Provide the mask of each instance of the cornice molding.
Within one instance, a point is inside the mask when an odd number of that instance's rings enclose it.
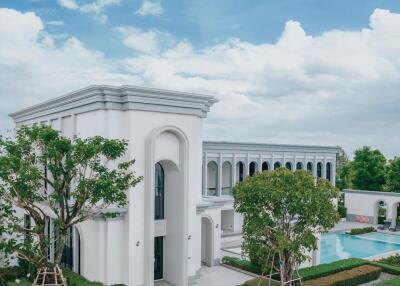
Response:
[[[102,109],[125,110],[159,111],[158,112],[194,115],[202,118],[206,117],[212,105],[218,101],[214,96],[166,90],[133,86],[127,86],[93,85],[44,102],[21,110],[8,115],[13,118],[17,123],[65,111],[74,109],[74,113],[78,113]]]
[[[259,143],[241,142],[219,141],[203,141],[203,152],[222,152],[226,153],[231,151],[232,152],[284,152],[296,152],[319,153],[330,153],[335,154],[342,150],[342,148],[338,146],[297,145],[283,144]]]

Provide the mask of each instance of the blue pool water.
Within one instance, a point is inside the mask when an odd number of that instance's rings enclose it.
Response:
[[[356,257],[357,258],[365,258],[396,250],[400,250],[400,236],[374,232],[366,234],[353,236],[354,235],[347,235],[342,232],[338,232],[334,233],[322,234],[321,245],[321,263],[327,263],[343,259]]]

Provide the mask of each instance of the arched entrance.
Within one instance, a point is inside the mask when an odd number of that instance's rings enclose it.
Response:
[[[274,163],[274,170],[275,170],[281,167],[281,163],[278,161]]]
[[[214,263],[214,254],[213,235],[213,231],[214,229],[212,219],[208,217],[202,217],[201,222],[201,264],[210,267],[212,267]]]
[[[172,126],[167,126],[153,130],[148,136],[146,140],[146,167],[144,176],[145,184],[144,227],[144,285],[149,286],[154,285],[154,280],[160,277],[167,282],[173,285],[180,286],[186,285],[187,281],[187,274],[188,240],[187,236],[188,228],[188,200],[187,191],[189,187],[188,168],[188,141],[186,136],[179,128]],[[161,187],[163,185],[163,201],[164,205],[163,210],[163,219],[157,220],[157,225],[163,225],[162,231],[155,232],[156,202],[156,189]],[[158,261],[160,267],[162,264],[162,275],[155,276],[155,258],[162,256]],[[156,183],[156,174],[164,173],[164,180]],[[161,198],[159,206],[163,205]]]
[[[290,162],[286,162],[285,167],[287,168],[285,169],[292,170],[292,163]]]
[[[302,170],[303,168],[303,164],[301,162],[297,162],[296,166],[296,170]]]

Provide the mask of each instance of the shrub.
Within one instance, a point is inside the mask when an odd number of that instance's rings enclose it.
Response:
[[[368,264],[368,261],[362,259],[354,258],[342,260],[326,264],[322,264],[305,268],[299,269],[299,273],[303,281],[314,279],[333,274],[346,270],[352,269],[352,268]]]
[[[82,276],[78,274],[67,269],[63,269],[63,273],[67,281],[68,286],[103,286],[103,284],[99,282],[92,282],[88,280]]]
[[[3,286],[7,285],[7,282],[12,281],[18,278],[26,276],[25,275],[24,271],[20,268],[18,267],[8,267],[6,268],[0,268],[0,286]]]
[[[381,268],[375,266],[369,265],[364,265],[347,270],[331,275],[307,281],[302,285],[307,286],[322,286],[320,285],[329,286],[349,286],[358,285],[372,281],[378,279],[381,273]]]
[[[261,275],[263,273],[262,272],[260,267],[251,263],[250,261],[241,259],[239,258],[227,256],[224,256],[222,259],[222,263],[241,269],[246,271]]]
[[[400,255],[398,254],[396,254],[396,255],[388,257],[389,258],[386,258],[379,260],[379,262],[395,266],[399,266],[400,268]]]
[[[352,235],[356,235],[363,234],[367,233],[374,232],[377,230],[373,227],[366,227],[362,228],[355,228],[351,229],[351,230],[349,234]]]
[[[343,205],[338,205],[338,210],[340,218],[346,218],[347,214],[347,208]]]

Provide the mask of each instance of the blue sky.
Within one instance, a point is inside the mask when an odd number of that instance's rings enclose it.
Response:
[[[400,18],[400,0],[339,0],[237,1],[231,0],[221,1],[201,0],[189,1],[133,0],[1,0],[0,8],[0,135],[13,126],[8,114],[22,108],[92,84],[126,84],[210,94],[214,95],[220,100],[213,107],[204,125],[204,139],[299,144],[334,145],[342,146],[350,155],[355,149],[365,145],[380,149],[389,158],[400,155]]]
[[[117,4],[107,6],[105,13],[108,20],[104,23],[99,22],[93,15],[80,13],[75,10],[70,10],[63,7],[55,0],[3,0],[0,6],[18,9],[22,11],[34,11],[41,17],[44,22],[62,21],[65,25],[49,27],[49,30],[56,33],[64,33],[73,35],[84,41],[87,46],[102,51],[111,57],[118,57],[131,54],[131,50],[121,45],[118,36],[114,32],[113,27],[131,25],[144,29],[155,28],[173,34],[178,40],[188,39],[197,48],[203,48],[234,37],[257,44],[277,41],[287,20],[298,20],[309,35],[318,36],[325,31],[334,29],[347,30],[355,30],[360,29],[368,25],[368,19],[375,8],[389,9],[393,12],[400,12],[400,1],[394,0],[376,0],[372,1],[364,0],[340,0],[334,1],[322,0],[257,0],[245,1],[231,0],[159,1],[163,11],[161,15],[153,16],[143,16],[134,13],[141,7],[143,2],[139,0],[120,0]],[[94,0],[75,0],[81,6]]]

